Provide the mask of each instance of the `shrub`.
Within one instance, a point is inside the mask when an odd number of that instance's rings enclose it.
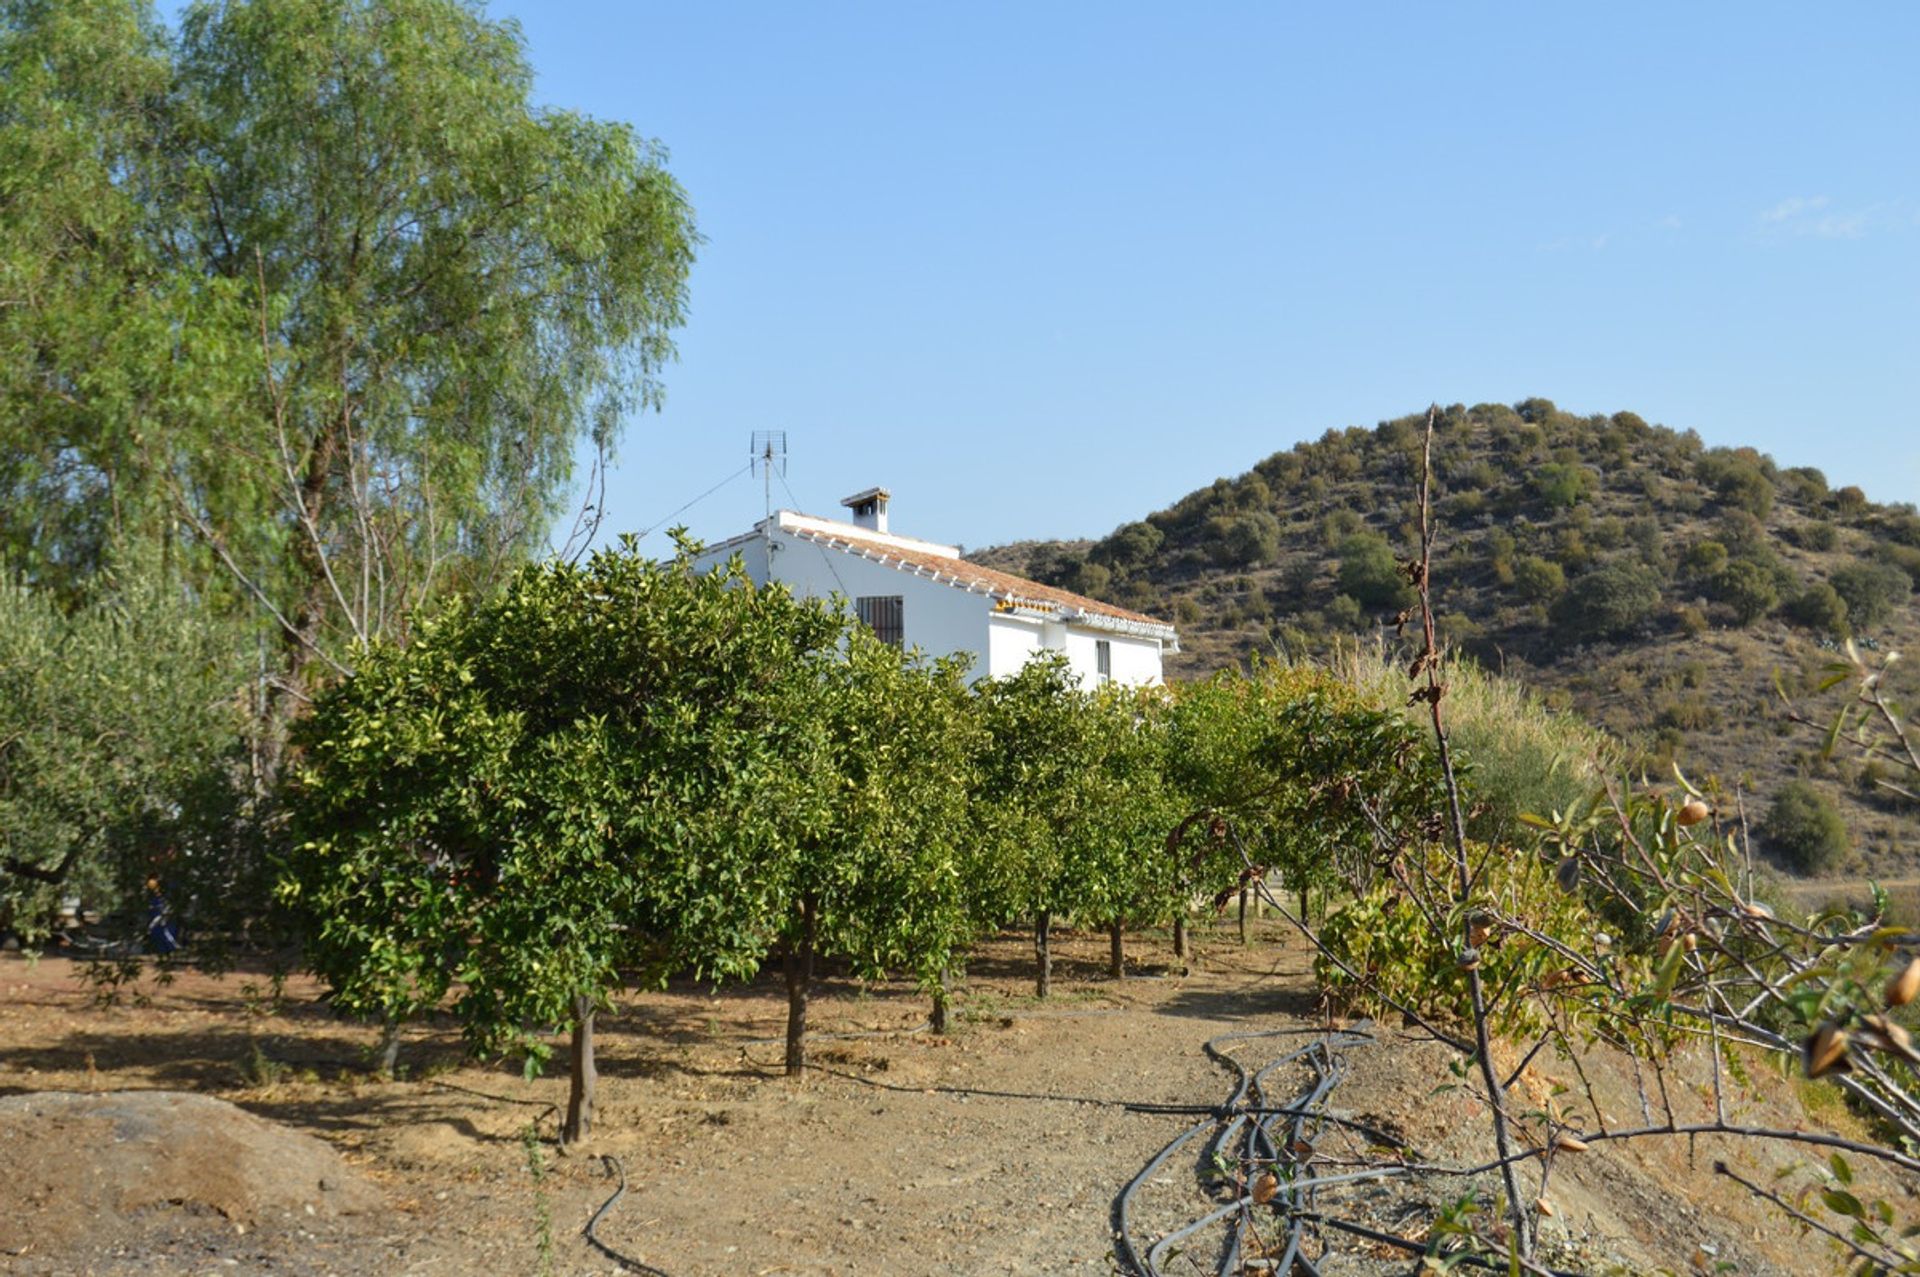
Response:
[[[1711,579],[1723,571],[1729,559],[1727,548],[1720,542],[1708,539],[1695,542],[1689,546],[1682,557],[1680,566],[1683,573],[1689,579],[1704,580]]]
[[[1164,541],[1164,533],[1152,524],[1144,522],[1131,522],[1119,527],[1094,549],[1095,557],[1108,564],[1123,567],[1142,566],[1151,560]]]
[[[1526,555],[1513,563],[1513,583],[1517,593],[1526,600],[1534,602],[1548,602],[1556,598],[1564,591],[1566,584],[1565,573],[1559,564],[1538,556]]]
[[[1759,831],[1764,841],[1788,867],[1803,875],[1818,873],[1837,866],[1848,850],[1849,840],[1845,823],[1829,797],[1809,782],[1798,780],[1787,783],[1775,796],[1760,823]]]
[[[1637,562],[1615,562],[1600,567],[1577,578],[1551,609],[1555,623],[1580,638],[1607,638],[1631,630],[1651,619],[1660,602],[1660,581],[1652,571]]]
[[[1750,560],[1741,559],[1730,562],[1712,581],[1713,596],[1729,607],[1741,626],[1749,624],[1770,612],[1780,601],[1771,572]]]
[[[1723,504],[1764,518],[1771,509],[1774,497],[1774,487],[1758,460],[1747,450],[1732,452],[1717,450],[1702,457],[1695,467],[1696,478],[1713,489]]]
[[[1350,595],[1342,593],[1336,595],[1324,612],[1325,620],[1329,628],[1344,631],[1356,631],[1365,627],[1365,611],[1359,601]]]
[[[1825,501],[1829,493],[1828,483],[1823,471],[1812,467],[1794,467],[1780,474],[1780,486],[1793,497],[1804,504],[1816,506]]]
[[[1272,560],[1278,554],[1280,529],[1277,517],[1265,511],[1253,511],[1209,520],[1208,553],[1216,563],[1225,566],[1249,566]]]
[[[1880,626],[1891,616],[1896,605],[1904,602],[1912,592],[1913,582],[1906,572],[1890,563],[1865,561],[1853,563],[1836,571],[1831,576],[1832,588],[1846,601],[1848,619],[1856,631]]]
[[[1591,471],[1576,464],[1556,462],[1540,467],[1532,477],[1532,484],[1536,493],[1545,504],[1556,509],[1571,508],[1590,495],[1595,484]]]
[[[1377,534],[1360,533],[1349,537],[1341,543],[1339,551],[1340,564],[1338,574],[1339,589],[1365,606],[1378,610],[1397,610],[1410,605],[1414,596],[1389,543]]]
[[[1920,589],[1920,549],[1895,543],[1885,542],[1875,547],[1876,557],[1901,569]]]
[[[1792,543],[1804,549],[1819,552],[1831,551],[1838,542],[1838,531],[1833,523],[1822,520],[1795,525],[1783,530],[1783,535]]]
[[[1788,607],[1788,615],[1796,623],[1811,630],[1838,638],[1845,637],[1849,632],[1847,604],[1832,586],[1824,582],[1818,582],[1809,586],[1793,598]]]
[[[1322,534],[1327,547],[1336,549],[1346,540],[1365,531],[1365,522],[1358,513],[1350,509],[1340,508],[1329,512],[1322,521]]]

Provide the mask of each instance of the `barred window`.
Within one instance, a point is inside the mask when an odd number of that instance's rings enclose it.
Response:
[[[1112,681],[1112,658],[1110,640],[1096,640],[1096,665],[1097,681],[1102,684]]]
[[[904,642],[903,596],[865,596],[856,599],[857,619],[869,628],[881,641],[896,647],[902,647]]]

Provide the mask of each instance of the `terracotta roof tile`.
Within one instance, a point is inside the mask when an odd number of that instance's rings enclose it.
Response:
[[[929,572],[955,586],[982,591],[1012,606],[1030,606],[1043,609],[1066,608],[1133,625],[1166,629],[1170,636],[1174,628],[1168,621],[945,555],[863,537],[856,532],[837,530],[829,532],[790,527],[790,534],[825,545],[843,547],[866,558],[903,570]]]

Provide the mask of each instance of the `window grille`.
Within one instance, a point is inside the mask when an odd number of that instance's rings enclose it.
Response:
[[[1110,640],[1096,640],[1096,665],[1097,681],[1102,684],[1112,681],[1112,658]]]
[[[869,628],[882,641],[898,648],[904,644],[903,596],[866,596],[856,599],[856,611],[858,620]]]

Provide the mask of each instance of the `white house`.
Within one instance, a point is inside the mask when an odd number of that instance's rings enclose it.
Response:
[[[1035,652],[1061,651],[1085,687],[1110,681],[1156,685],[1162,682],[1162,654],[1179,651],[1174,626],[1162,620],[964,561],[957,547],[894,534],[888,527],[889,492],[874,487],[842,500],[851,511],[851,523],[781,510],[756,524],[751,531],[707,547],[698,563],[707,568],[738,554],[754,582],[780,581],[800,596],[842,595],[851,602],[860,620],[888,642],[936,655],[964,652],[972,655],[972,678],[1015,673]]]

